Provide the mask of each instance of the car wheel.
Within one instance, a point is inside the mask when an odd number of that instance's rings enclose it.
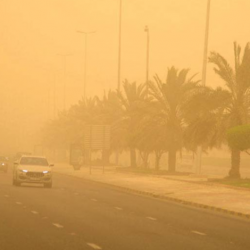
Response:
[[[52,182],[50,183],[44,183],[44,187],[47,188],[52,188]]]

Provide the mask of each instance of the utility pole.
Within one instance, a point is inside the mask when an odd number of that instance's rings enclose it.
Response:
[[[149,50],[150,46],[149,48],[150,42],[150,35],[148,26],[145,26],[145,31],[147,34],[147,42],[146,57],[146,94],[148,98],[149,90]]]
[[[85,102],[86,99],[86,94],[87,78],[87,61],[88,57],[87,59],[88,42],[88,35],[95,33],[96,33],[95,31],[93,32],[77,31],[79,33],[83,34],[85,37],[85,47],[84,51],[85,49],[84,62],[84,83],[83,96]]]

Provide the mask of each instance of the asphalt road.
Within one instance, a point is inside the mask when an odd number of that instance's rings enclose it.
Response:
[[[121,250],[208,250],[231,250],[250,249],[250,222],[245,220],[193,208],[151,198],[132,194],[113,189],[107,186],[72,177],[54,174],[54,188],[46,189],[37,185],[24,185],[20,187],[13,187],[11,173],[5,174],[0,171],[0,250],[82,250],[86,249]]]

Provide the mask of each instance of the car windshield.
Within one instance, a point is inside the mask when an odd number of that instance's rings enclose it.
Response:
[[[22,157],[20,163],[20,164],[25,165],[33,165],[44,166],[48,166],[48,162],[45,158],[33,157]]]

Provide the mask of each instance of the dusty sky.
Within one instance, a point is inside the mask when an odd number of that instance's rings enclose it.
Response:
[[[97,32],[89,37],[87,83],[87,97],[95,94],[102,95],[104,89],[115,89],[117,84],[118,18],[119,0],[0,0],[0,80],[1,86],[0,111],[7,119],[1,122],[1,126],[10,127],[18,121],[26,136],[32,133],[29,127],[53,117],[53,86],[56,85],[56,104],[58,111],[63,109],[63,84],[65,79],[67,90],[66,101],[67,107],[77,102],[82,97],[83,89],[84,47],[84,37],[76,30],[91,31]],[[198,78],[201,75],[206,7],[207,0],[123,0],[123,9],[122,66],[122,79],[127,79],[141,83],[145,81],[146,40],[145,25],[149,26],[151,39],[150,48],[150,79],[156,73],[165,78],[167,68],[173,65],[179,68],[190,68],[192,73],[199,73]],[[219,51],[232,61],[233,55],[233,42],[236,40],[243,45],[250,40],[249,33],[249,26],[250,0],[212,0],[211,13],[211,28],[209,50]],[[222,83],[213,75],[212,66],[209,64],[207,85],[215,86]],[[69,54],[66,59],[66,80],[63,76],[63,59],[57,54]],[[19,121],[25,116],[24,122]]]

